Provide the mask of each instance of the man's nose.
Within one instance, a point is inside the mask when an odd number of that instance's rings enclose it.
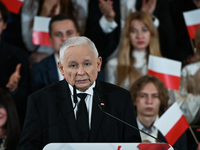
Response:
[[[152,104],[153,100],[151,96],[148,96],[146,100],[147,105],[148,104]]]
[[[85,73],[84,67],[82,66],[81,65],[78,69],[78,74],[80,75],[84,75]]]
[[[67,35],[63,35],[62,39],[63,41],[63,42],[67,40],[68,38],[68,36]]]

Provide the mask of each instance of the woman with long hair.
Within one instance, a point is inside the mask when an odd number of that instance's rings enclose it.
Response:
[[[158,32],[156,28],[153,23],[152,17],[147,13],[140,11],[136,11],[138,12],[132,13],[130,14],[126,20],[124,28],[122,35],[122,38],[120,48],[117,57],[110,60],[107,64],[105,72],[105,77],[108,82],[118,85],[127,89],[129,89],[133,82],[138,78],[143,75],[147,74],[147,69],[148,55],[150,54],[156,56],[161,56],[158,37]]]
[[[15,150],[17,146],[20,134],[20,128],[19,121],[16,109],[15,104],[12,98],[9,93],[5,90],[1,88],[0,89],[0,149],[3,150]]]

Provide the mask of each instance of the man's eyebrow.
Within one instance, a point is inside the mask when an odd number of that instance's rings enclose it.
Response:
[[[91,59],[85,59],[84,62],[87,61],[91,61]]]
[[[70,64],[71,63],[77,63],[77,62],[72,60],[72,61],[67,62]]]

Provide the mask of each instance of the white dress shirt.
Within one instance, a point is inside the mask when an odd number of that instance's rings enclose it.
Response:
[[[81,93],[85,93],[88,94],[85,99],[85,101],[89,117],[89,127],[91,130],[91,120],[92,112],[93,96],[93,89],[95,86],[96,82],[95,82],[88,88],[90,89],[88,89],[84,92],[82,92],[78,90],[76,90],[77,94]],[[69,84],[68,83],[69,87],[69,88],[71,92],[71,98],[73,106],[74,108],[75,104],[73,98],[74,93],[73,92],[73,87]],[[74,110],[75,118],[77,118],[77,109],[78,111],[77,106],[78,106],[81,99],[78,97],[77,96],[78,103],[75,109]]]
[[[158,130],[157,129],[154,125],[155,123],[159,118],[160,117],[157,117],[150,129],[148,129],[145,127],[144,126],[139,120],[137,117],[136,121],[137,119],[138,128],[143,131],[157,138],[158,134]],[[152,143],[156,143],[156,140],[148,135],[141,132],[140,133],[142,141],[147,140],[151,142]]]

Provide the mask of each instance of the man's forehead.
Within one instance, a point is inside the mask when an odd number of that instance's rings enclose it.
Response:
[[[85,62],[89,62],[93,60],[89,58],[85,58],[87,59],[83,59],[82,61],[79,59],[74,60],[72,59],[68,59],[68,63],[74,63]]]

